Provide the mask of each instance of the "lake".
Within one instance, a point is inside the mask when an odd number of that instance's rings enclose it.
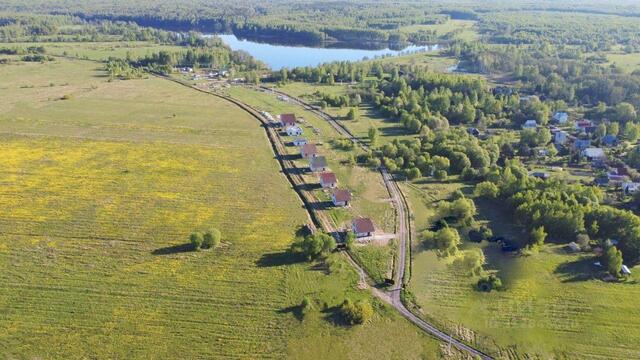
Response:
[[[388,48],[377,50],[373,50],[349,48],[328,48],[297,46],[278,45],[239,39],[234,35],[207,35],[210,36],[219,36],[232,50],[243,50],[247,52],[257,59],[265,63],[275,70],[278,70],[284,67],[290,68],[309,66],[316,66],[323,63],[339,61],[358,61],[365,58],[372,59],[377,57],[392,56],[416,52],[433,51],[438,50],[439,45],[425,46],[418,46],[412,45],[400,50],[392,50]]]

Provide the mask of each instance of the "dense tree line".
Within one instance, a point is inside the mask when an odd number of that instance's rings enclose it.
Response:
[[[506,73],[522,83],[522,91],[529,93],[537,93],[552,99],[565,101],[570,104],[580,104],[595,106],[600,102],[614,106],[622,102],[632,103],[636,108],[640,107],[640,70],[630,74],[614,67],[607,67],[586,58],[577,49],[555,47],[548,44],[520,47],[513,46],[503,47],[493,47],[476,43],[465,43],[452,46],[449,53],[463,58],[465,69],[470,71],[493,74]]]

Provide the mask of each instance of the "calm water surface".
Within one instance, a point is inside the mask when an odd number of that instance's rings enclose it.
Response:
[[[401,55],[399,54],[423,51],[433,51],[438,50],[438,45],[428,46],[409,46],[401,50],[392,50],[387,48],[380,50],[372,50],[341,48],[321,48],[297,46],[276,45],[245,40],[238,39],[235,35],[217,35],[229,46],[234,50],[243,50],[247,52],[257,59],[265,63],[275,70],[278,70],[284,67],[290,68],[306,66],[315,66],[324,63],[336,61],[357,61],[367,58],[372,59],[376,57]]]

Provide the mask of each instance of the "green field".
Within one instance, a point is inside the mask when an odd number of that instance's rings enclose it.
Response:
[[[463,274],[453,263],[453,258],[439,259],[433,251],[425,251],[415,244],[410,288],[426,317],[473,343],[504,358],[579,358],[586,359],[619,358],[637,358],[640,354],[636,345],[640,337],[636,300],[640,293],[637,273],[625,283],[615,284],[603,282],[597,275],[597,269],[593,264],[597,260],[592,253],[570,254],[559,245],[547,245],[537,254],[526,256],[506,255],[496,246],[485,242],[481,246],[487,259],[486,269],[502,278],[506,291],[483,293],[473,290],[476,279]],[[495,234],[518,240],[525,235],[516,227],[503,219],[509,216],[494,205],[478,202],[478,220],[487,222]],[[462,249],[478,248],[477,244],[464,243]]]
[[[9,358],[342,358],[369,358],[375,356],[410,358],[440,358],[439,345],[379,302],[371,324],[350,328],[333,323],[335,308],[346,297],[372,299],[367,291],[356,290],[357,276],[340,255],[332,256],[331,267],[294,263],[285,250],[292,240],[294,228],[307,220],[300,203],[280,172],[263,131],[255,120],[228,103],[157,78],[108,82],[98,63],[62,60],[56,62],[0,65],[1,88],[0,121],[1,144],[0,277],[0,355]],[[222,229],[222,247],[212,251],[191,252],[185,246],[189,232],[210,226]],[[305,295],[312,299],[315,309],[301,321],[295,308]]]
[[[138,41],[133,41],[129,42],[123,41],[115,41],[111,42],[65,42],[13,43],[0,43],[0,47],[5,47],[9,48],[18,47],[41,46],[45,47],[47,53],[56,56],[64,56],[94,60],[104,61],[111,57],[120,58],[124,58],[128,55],[133,58],[143,57],[162,50],[169,51],[177,51],[181,47],[170,45],[160,45],[152,42]]]

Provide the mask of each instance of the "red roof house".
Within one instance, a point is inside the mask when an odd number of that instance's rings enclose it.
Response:
[[[291,126],[295,126],[296,124],[296,118],[295,114],[281,114],[280,116],[280,120],[283,126],[286,127]]]
[[[334,189],[332,193],[332,201],[335,206],[348,206],[350,201],[351,201],[351,194],[348,190],[342,189]]]
[[[324,188],[335,188],[337,185],[337,179],[336,175],[332,172],[324,172],[320,174],[320,183],[323,189]]]
[[[353,220],[352,229],[355,234],[357,238],[360,238],[372,236],[375,231],[374,225],[371,219],[367,218],[357,218]]]
[[[314,144],[306,144],[301,147],[301,154],[303,158],[309,159],[318,155],[318,151],[316,145]]]

